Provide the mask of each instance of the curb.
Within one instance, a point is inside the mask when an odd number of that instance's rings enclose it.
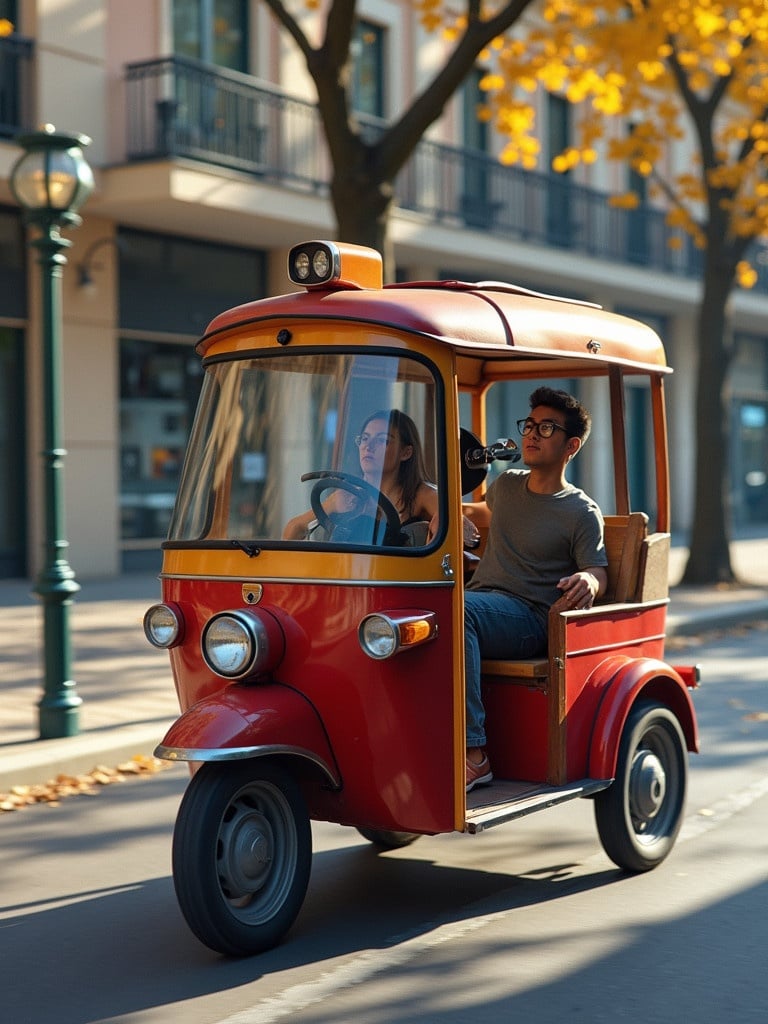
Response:
[[[100,765],[112,768],[139,755],[152,756],[171,723],[164,721],[153,725],[123,726],[113,735],[106,736],[102,733],[81,733],[75,737],[47,740],[35,740],[4,749],[0,769],[0,793],[7,793],[15,786],[43,784],[53,779],[60,774],[75,775],[83,774]]]

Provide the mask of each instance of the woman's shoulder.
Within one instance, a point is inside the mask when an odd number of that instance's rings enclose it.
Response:
[[[430,513],[430,517],[436,513],[438,508],[438,493],[435,485],[426,481],[422,481],[419,485],[416,494],[416,513],[424,509]]]

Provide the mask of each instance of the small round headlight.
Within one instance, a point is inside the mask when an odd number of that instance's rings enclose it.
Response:
[[[397,626],[387,617],[374,614],[364,619],[359,628],[359,640],[364,651],[371,657],[377,660],[388,658],[396,651],[399,640]]]
[[[383,660],[410,648],[418,646],[435,638],[438,632],[437,616],[433,611],[401,610],[394,609],[370,614],[363,618],[358,627],[358,638],[362,649],[370,657],[376,660]]]
[[[143,622],[145,634],[149,643],[158,648],[166,649],[175,645],[181,637],[182,627],[182,622],[180,614],[176,608],[167,604],[156,604],[149,608],[145,614]]]

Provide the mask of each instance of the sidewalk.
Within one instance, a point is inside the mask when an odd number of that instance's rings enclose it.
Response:
[[[132,575],[106,581],[81,581],[81,590],[72,608],[73,674],[81,700],[79,736],[42,741],[37,738],[37,704],[42,694],[42,609],[28,581],[0,581],[0,782],[0,793],[8,792],[11,786],[44,782],[60,773],[81,774],[100,764],[112,767],[139,754],[151,754],[178,712],[167,652],[154,650],[145,640],[141,621],[148,606],[160,599],[160,584],[155,576]],[[735,573],[750,583],[732,589],[679,587],[687,551],[673,546],[670,569],[672,587],[668,623],[669,635],[693,634],[708,628],[724,628],[739,622],[768,618],[768,538],[764,536],[733,541],[732,554]]]

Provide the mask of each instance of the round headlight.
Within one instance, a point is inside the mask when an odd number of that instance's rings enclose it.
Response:
[[[206,626],[202,636],[203,654],[205,661],[215,673],[228,677],[237,677],[248,671],[255,655],[255,638],[245,623],[233,614],[224,613],[211,620]]]
[[[284,639],[281,629],[272,615],[259,611],[234,610],[220,613],[212,617],[203,629],[201,639],[202,655],[207,665],[215,673],[229,679],[241,679],[247,676],[264,673],[275,668],[284,654]]]
[[[385,616],[373,614],[364,619],[359,628],[359,640],[364,651],[371,657],[378,660],[388,658],[396,651],[399,641],[399,632],[395,623]]]
[[[181,637],[182,627],[182,622],[180,614],[176,608],[166,604],[156,604],[149,608],[145,614],[143,622],[144,626],[144,631],[148,641],[155,647],[163,649],[169,648],[175,645]]]

